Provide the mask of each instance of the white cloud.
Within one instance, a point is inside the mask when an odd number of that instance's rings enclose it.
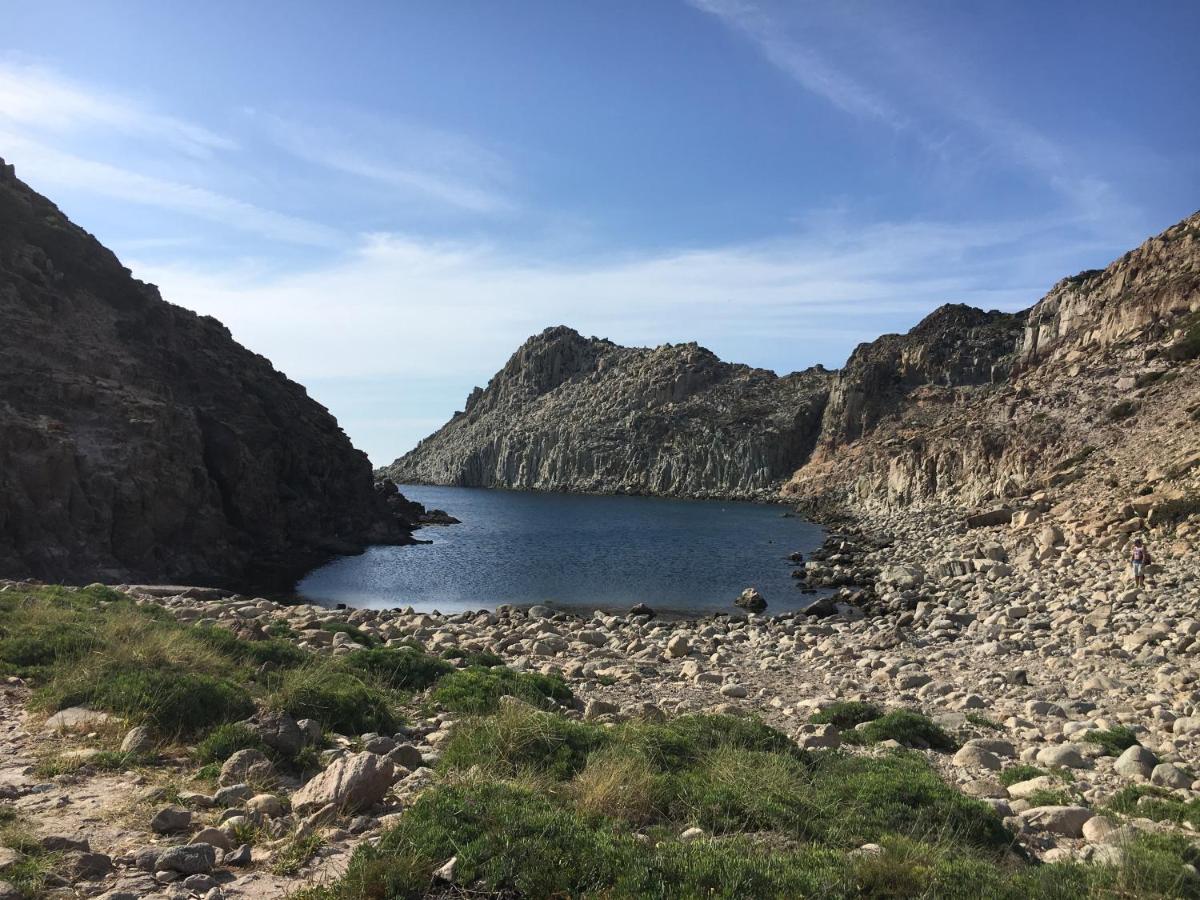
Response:
[[[205,188],[146,175],[120,166],[85,158],[0,130],[0,144],[22,178],[38,189],[71,188],[129,203],[165,209],[221,224],[239,231],[249,232],[292,243],[314,246],[334,246],[342,239],[337,232],[325,226],[262,208],[238,199]]]
[[[768,244],[688,250],[654,256],[572,264],[513,258],[488,245],[436,244],[394,235],[371,235],[353,255],[327,267],[287,274],[132,264],[136,274],[160,285],[169,300],[222,319],[240,340],[298,379],[456,373],[484,381],[527,336],[558,322],[631,344],[700,340],[730,359],[781,368],[800,367],[818,359],[838,365],[855,339],[874,337],[889,318],[907,326],[941,302],[960,301],[1013,308],[1033,302],[1054,278],[1073,269],[1061,259],[1079,255],[1082,247],[1057,236],[1054,259],[1042,258],[1039,237],[1055,223],[969,227],[931,223],[909,223],[807,233]],[[773,343],[765,352],[763,335]]]
[[[509,211],[514,207],[503,187],[511,177],[506,163],[499,154],[461,135],[419,124],[338,110],[319,112],[320,127],[275,116],[253,116],[284,150],[306,161],[371,182],[407,196],[427,200],[471,213],[490,214]]]
[[[898,130],[906,129],[911,123],[890,102],[845,72],[830,64],[812,48],[790,37],[782,26],[755,4],[741,0],[687,0],[691,5],[718,18],[726,25],[751,40],[771,63],[791,77],[807,90],[848,113],[881,121]]]
[[[100,129],[111,133],[163,143],[193,156],[204,157],[215,151],[233,150],[237,145],[233,140],[203,127],[153,110],[128,98],[80,85],[46,68],[0,61],[0,121],[42,132],[65,134]]]

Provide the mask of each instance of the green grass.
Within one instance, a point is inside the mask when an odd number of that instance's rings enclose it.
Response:
[[[349,668],[345,662],[336,658],[318,658],[303,666],[283,671],[271,683],[271,689],[264,699],[266,707],[288,713],[295,719],[310,718],[320,723],[325,730],[351,736],[369,732],[394,733],[403,721],[398,709],[401,698],[367,674]]]
[[[17,851],[24,855],[0,874],[0,880],[8,881],[25,899],[38,900],[44,896],[52,875],[58,874],[61,867],[62,854],[58,852],[48,852],[43,849],[39,841],[15,813],[10,816],[0,818],[0,846]]]
[[[1150,785],[1129,785],[1119,791],[1107,804],[1107,809],[1113,813],[1151,819],[1178,824],[1189,823],[1194,827],[1200,828],[1200,797],[1185,801],[1178,798],[1166,789]]]
[[[345,664],[351,668],[369,675],[395,690],[416,691],[425,690],[446,675],[454,671],[454,666],[448,662],[408,647],[388,648],[381,647],[351,652],[345,658]]]
[[[284,845],[273,852],[270,867],[271,872],[280,876],[289,876],[297,874],[306,865],[311,861],[324,844],[324,840],[317,833],[312,833],[305,836],[292,836]]]
[[[998,776],[999,782],[1006,787],[1038,777],[1049,774],[1046,770],[1027,764],[1016,764],[1003,769]]]
[[[224,723],[211,730],[198,744],[192,757],[201,765],[223,762],[240,750],[252,749],[269,754],[269,749],[257,734],[247,726],[237,723]]]
[[[852,729],[859,725],[879,718],[884,714],[882,709],[876,705],[868,702],[856,701],[842,701],[836,702],[812,715],[809,721],[815,724],[832,724],[843,730]]]
[[[930,748],[939,751],[948,752],[957,749],[957,743],[947,732],[924,715],[908,710],[894,710],[844,735],[842,740],[852,743],[872,744],[887,740],[894,740],[907,747]]]
[[[561,678],[533,673],[522,673],[500,666],[489,668],[474,666],[451,673],[440,680],[432,695],[433,702],[444,709],[465,714],[483,714],[496,711],[502,697],[509,696],[542,708],[549,708],[558,703],[568,703],[574,695]]]
[[[57,755],[44,758],[35,765],[35,772],[41,779],[72,774],[86,768],[99,771],[125,771],[136,766],[146,764],[152,760],[137,754],[108,750],[87,758],[74,758]]]
[[[296,894],[296,900],[372,900],[441,896],[432,876],[450,857],[457,857],[455,896],[623,898],[988,898],[1003,900],[1134,897],[1200,897],[1200,883],[1183,866],[1196,857],[1188,842],[1147,835],[1129,846],[1126,866],[1029,865],[1011,851],[1012,837],[988,808],[946,784],[920,754],[902,751],[875,756],[800,751],[786,736],[754,721],[718,716],[687,716],[665,723],[623,723],[609,729],[516,704],[504,704],[497,714],[461,721],[441,760],[441,780],[423,794],[374,845],[360,845],[340,881]],[[682,829],[695,825],[705,828],[706,838],[687,844],[677,839]],[[877,857],[852,852],[867,840],[884,847]]]
[[[462,648],[452,647],[443,651],[441,655],[443,659],[456,661],[460,662],[463,667],[478,666],[489,668],[502,665],[503,661],[501,657],[489,651],[480,651],[476,652],[468,651]]]
[[[1119,726],[1109,729],[1089,732],[1082,737],[1082,741],[1099,745],[1103,748],[1105,756],[1118,756],[1125,750],[1139,743],[1136,734],[1128,727]]]
[[[239,638],[226,629],[215,626],[198,626],[192,629],[193,635],[201,641],[231,658],[247,664],[257,666],[267,663],[282,667],[292,667],[300,665],[311,655],[288,640],[275,637],[260,641],[250,641]]]
[[[1078,798],[1065,790],[1057,790],[1041,789],[1032,792],[1026,799],[1031,807],[1052,806],[1072,806],[1078,804]]]

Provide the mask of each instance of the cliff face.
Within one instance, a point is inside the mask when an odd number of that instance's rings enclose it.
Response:
[[[164,302],[155,287],[134,280],[114,255],[23,183],[0,160],[0,575],[61,581],[146,580],[220,584],[286,583],[331,552],[352,552],[368,542],[398,542],[407,538],[374,488],[369,460],[352,446],[331,415],[265,359],[238,345],[223,324]]]
[[[1195,359],[1200,356],[1200,212],[1151,239],[1105,268],[1064,279],[1026,313],[992,319],[967,345],[980,362],[972,379],[928,379],[924,385],[902,384],[903,359],[890,336],[858,350],[835,385],[818,450],[785,486],[785,495],[812,506],[917,505],[928,503],[983,506],[1083,479],[1112,479],[1118,469],[1150,473],[1200,450],[1200,425],[1189,414],[1200,402],[1200,377]],[[849,396],[865,396],[866,427],[856,427],[854,415],[839,415],[838,391],[867,360],[881,360],[882,374],[859,376],[869,387]],[[943,336],[934,343],[943,350],[955,344]],[[900,342],[916,338],[929,319]]]
[[[695,343],[650,349],[626,348],[558,326],[528,340],[484,389],[472,392],[465,409],[440,430],[384,471],[396,481],[531,489],[689,496],[749,496],[775,486],[807,458],[816,440],[830,376],[820,369],[779,378],[771,372],[725,363]]]

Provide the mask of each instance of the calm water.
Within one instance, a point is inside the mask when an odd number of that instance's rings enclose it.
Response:
[[[784,507],[746,503],[520,492],[449,487],[401,486],[403,494],[432,508],[441,508],[462,520],[462,525],[425,527],[416,534],[431,545],[371,548],[361,556],[341,558],[307,575],[296,590],[312,602],[367,607],[412,606],[419,610],[453,611],[541,603],[590,612],[594,609],[622,610],[641,601],[658,610],[682,613],[735,612],[732,602],[747,586],[755,586],[768,601],[770,613],[802,608],[813,598],[799,592],[785,556],[795,549],[808,553],[820,544],[822,531],[799,517],[784,518]]]

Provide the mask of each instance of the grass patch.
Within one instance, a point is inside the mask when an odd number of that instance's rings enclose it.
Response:
[[[502,697],[511,697],[541,708],[550,708],[557,704],[568,703],[574,696],[561,677],[519,672],[500,666],[489,668],[474,666],[451,673],[441,680],[431,696],[435,704],[450,711],[479,715],[496,711]]]
[[[1129,847],[1126,866],[1105,867],[1066,863],[1031,867],[1010,851],[1012,837],[987,807],[949,787],[919,754],[901,751],[867,758],[833,751],[805,753],[781,733],[753,721],[720,716],[687,716],[664,723],[627,722],[610,728],[571,720],[521,704],[507,703],[496,714],[461,721],[441,757],[442,780],[423,794],[376,843],[358,847],[342,880],[295,894],[295,900],[364,900],[425,897],[446,892],[499,897],[662,898],[974,898],[1054,900],[1081,897],[1196,897],[1200,883],[1184,866],[1196,854],[1185,842],[1142,837]],[[455,887],[439,887],[432,876],[451,857],[457,857]],[[711,837],[684,844],[677,835],[697,824]],[[882,845],[878,856],[854,852],[868,840]]]
[[[252,749],[269,754],[269,749],[255,732],[246,726],[238,723],[224,723],[211,730],[198,744],[193,755],[196,761],[202,765],[223,762],[240,750]]]
[[[306,865],[311,861],[324,844],[323,840],[317,833],[311,833],[305,836],[293,836],[281,847],[275,850],[272,856],[270,867],[271,872],[280,876],[289,876],[297,874]]]
[[[880,718],[884,714],[882,709],[876,705],[868,702],[856,701],[843,701],[834,703],[810,716],[810,722],[817,724],[832,724],[843,730],[848,730],[865,723]]]
[[[1120,726],[1108,729],[1089,732],[1082,737],[1082,741],[1102,746],[1105,755],[1112,756],[1118,756],[1125,750],[1132,746],[1139,744],[1136,734],[1129,727]]]
[[[1168,822],[1178,825],[1189,823],[1195,827],[1200,827],[1200,797],[1185,801],[1180,799],[1164,788],[1151,785],[1128,785],[1120,790],[1107,804],[1107,808],[1110,812]]]
[[[43,897],[53,875],[57,874],[61,866],[62,853],[43,850],[40,842],[15,813],[6,819],[0,819],[0,846],[16,851],[22,855],[15,863],[0,873],[0,879],[14,886],[21,896],[33,900]]]
[[[998,777],[999,783],[1006,787],[1038,777],[1048,775],[1047,771],[1032,765],[1022,763],[1013,765],[1002,770]]]
[[[267,662],[280,667],[292,667],[300,665],[306,661],[310,654],[287,640],[280,638],[271,638],[260,641],[252,641],[241,639],[226,629],[216,626],[195,626],[191,631],[200,641],[218,650],[227,657],[257,667]]]
[[[402,722],[397,710],[399,698],[378,684],[369,676],[349,668],[340,659],[320,658],[300,667],[283,671],[272,683],[272,688],[265,699],[266,706],[286,713],[297,719],[310,718],[320,723],[325,730],[348,735],[355,735],[369,732],[394,733]]]
[[[73,774],[84,769],[100,771],[124,771],[150,761],[146,758],[137,754],[118,751],[106,750],[87,757],[75,757],[64,755],[56,755],[41,759],[35,766],[35,772],[41,779]]]
[[[352,652],[345,657],[346,666],[369,675],[392,689],[411,691],[425,690],[455,669],[451,663],[408,647],[388,648],[380,647]]]
[[[489,651],[470,652],[461,648],[453,647],[442,652],[441,658],[459,662],[463,667],[478,666],[489,668],[502,665],[503,661],[501,657]]]
[[[957,743],[947,732],[924,715],[908,710],[894,710],[842,736],[845,741],[852,743],[872,744],[887,740],[894,740],[907,747],[928,748],[943,752],[957,750]]]
[[[1071,806],[1077,804],[1077,797],[1064,790],[1054,790],[1042,789],[1032,792],[1026,799],[1031,807],[1052,806]]]

